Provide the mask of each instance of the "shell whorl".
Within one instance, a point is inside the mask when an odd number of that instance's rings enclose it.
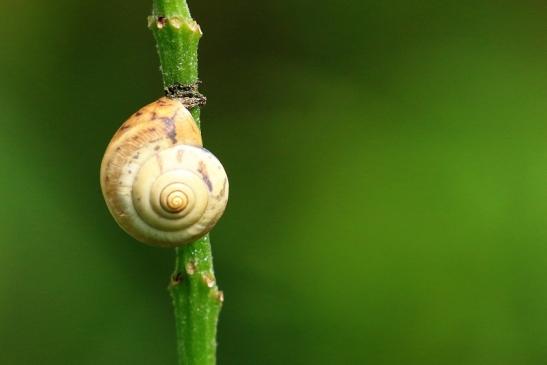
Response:
[[[120,226],[127,232],[141,242],[166,247],[174,247],[183,245],[201,237],[211,230],[223,213],[227,202],[228,192],[228,180],[223,167],[215,156],[202,147],[200,131],[189,111],[176,99],[163,98],[146,106],[129,118],[115,134],[104,156],[101,168],[101,185],[105,199],[110,211]]]

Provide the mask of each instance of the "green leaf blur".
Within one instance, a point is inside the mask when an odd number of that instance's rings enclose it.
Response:
[[[542,1],[320,1],[289,0],[263,1],[191,1],[192,14],[205,32],[200,44],[200,74],[209,103],[201,113],[205,145],[222,160],[231,179],[231,195],[227,213],[212,233],[216,273],[226,297],[219,326],[219,365],[329,364],[420,365],[535,365],[547,361],[547,104],[547,8]],[[173,252],[137,244],[115,225],[101,198],[98,174],[100,161],[110,137],[128,115],[161,95],[161,77],[153,39],[146,25],[151,1],[32,1],[0,2],[0,105],[2,110],[0,141],[0,365],[41,364],[176,364],[175,333],[167,286],[174,259]]]

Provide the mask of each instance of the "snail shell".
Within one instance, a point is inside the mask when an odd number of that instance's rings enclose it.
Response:
[[[117,222],[125,231],[138,240],[145,243],[165,247],[174,247],[184,245],[201,237],[210,231],[224,212],[227,203],[229,183],[224,168],[214,155],[202,147],[202,141],[199,129],[189,111],[176,99],[162,98],[137,111],[117,131],[106,150],[101,167],[101,186],[106,203],[111,213]]]

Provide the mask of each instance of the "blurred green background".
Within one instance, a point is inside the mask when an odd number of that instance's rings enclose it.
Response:
[[[219,365],[316,364],[423,364],[531,365],[547,363],[547,10],[545,1],[442,1],[284,0],[263,2],[214,0],[189,3],[205,33],[200,50],[200,72],[209,102],[203,113],[205,145],[221,158],[231,178],[231,198],[227,212],[212,234],[217,276],[226,296],[219,329]],[[0,2],[0,104],[1,108],[0,159],[0,364],[176,364],[175,335],[167,284],[173,266],[174,252],[137,244],[112,221],[99,192],[99,164],[110,137],[127,116],[161,95],[161,82],[153,39],[145,24],[151,1],[32,1]]]

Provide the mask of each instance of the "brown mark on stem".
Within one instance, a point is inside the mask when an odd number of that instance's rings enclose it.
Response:
[[[212,275],[211,273],[204,273],[202,276],[202,280],[208,288],[213,288],[215,285],[215,279]]]
[[[158,29],[162,29],[166,24],[167,22],[167,18],[162,16],[158,16],[156,24]]]
[[[223,291],[222,291],[215,289],[212,292],[211,290],[210,297],[212,298],[220,303],[223,303],[224,301],[224,295]]]
[[[181,283],[184,277],[182,272],[177,272],[171,276],[171,280],[169,286],[171,288],[176,286]]]
[[[196,271],[196,265],[194,261],[189,261],[185,266],[186,271],[188,275],[193,275]]]

